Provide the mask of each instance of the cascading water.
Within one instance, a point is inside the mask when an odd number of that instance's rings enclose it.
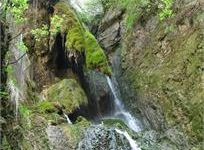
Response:
[[[138,146],[137,144],[131,137],[127,132],[128,131],[122,131],[118,129],[115,129],[116,132],[125,136],[129,143],[132,149],[133,150],[141,150]]]
[[[107,81],[110,88],[112,92],[114,97],[114,101],[115,107],[114,117],[118,118],[124,121],[128,126],[130,128],[134,131],[137,132],[141,131],[140,122],[136,119],[128,112],[126,111],[124,106],[120,99],[118,98],[116,89],[115,89],[113,84],[110,78],[110,77],[107,76]]]
[[[23,44],[23,35],[21,34],[12,40],[9,48],[11,52],[12,56],[10,58],[10,62],[9,62],[12,69],[10,70],[13,70],[9,73],[8,74],[8,83],[7,83],[10,94],[10,98],[11,100],[15,105],[15,113],[16,117],[18,116],[19,102],[21,100],[25,99],[26,95],[26,90],[27,86],[26,85],[26,81],[30,80],[30,70],[29,68],[31,63],[26,53],[26,52],[21,49],[21,44]],[[12,24],[10,25],[14,27],[10,29],[14,29],[15,24]],[[16,35],[19,33],[15,33],[12,35]]]
[[[64,112],[64,115],[68,123],[68,124],[72,124],[71,120],[69,119],[68,114],[67,116]]]

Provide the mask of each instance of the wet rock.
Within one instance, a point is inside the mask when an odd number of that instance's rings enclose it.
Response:
[[[148,130],[150,131],[144,131],[142,132],[137,134],[136,140],[140,146],[142,148],[140,149],[151,150],[174,150],[185,149],[186,147],[179,148],[178,146],[164,135],[153,130]]]
[[[49,125],[46,130],[48,137],[51,149],[52,150],[65,150],[69,149],[71,150],[74,148],[72,147],[71,147],[69,143],[69,139],[66,136],[66,135],[62,129],[56,126],[53,126]]]
[[[125,149],[127,150],[131,150],[129,143],[125,137],[125,136],[122,135],[117,133],[114,128],[108,128],[104,127],[101,125],[94,125],[96,126],[92,126],[85,131],[84,136],[84,137],[78,146],[78,150],[92,150],[96,149],[105,150],[109,150],[113,149],[116,150],[121,150]]]
[[[86,84],[86,89],[89,96],[92,102],[90,103],[94,104],[93,107],[95,107],[96,111],[97,112],[99,116],[104,115],[110,114],[113,103],[112,105],[112,94],[107,82],[105,75],[99,72],[95,71],[89,71],[85,73],[85,79],[84,77]]]
[[[201,118],[203,110],[203,99],[200,93],[202,86],[201,82],[202,78],[202,60],[200,56],[203,55],[203,46],[199,43],[203,43],[203,11],[202,2],[198,1],[181,0],[183,1],[176,0],[173,6],[176,12],[174,16],[165,20],[160,21],[156,12],[153,14],[140,14],[131,31],[125,37],[124,35],[121,44],[123,47],[120,54],[121,58],[120,60],[121,66],[116,68],[121,68],[120,73],[113,71],[117,76],[123,99],[127,107],[132,110],[135,114],[139,112],[145,117],[147,126],[158,131],[166,132],[167,129],[179,124],[180,130],[194,143],[197,139],[197,143],[201,142],[204,139],[200,132],[203,130]],[[188,147],[186,144],[185,138],[176,138],[177,140],[172,136],[174,142],[180,149],[179,144]],[[156,11],[150,4],[150,12]],[[172,134],[177,134],[177,131],[171,130]]]

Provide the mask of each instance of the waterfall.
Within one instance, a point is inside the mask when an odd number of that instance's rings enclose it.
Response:
[[[9,55],[9,59],[10,65],[12,69],[11,70],[8,74],[8,79],[7,83],[10,94],[10,99],[15,105],[15,114],[17,119],[19,106],[20,101],[22,101],[26,99],[27,93],[27,86],[26,81],[28,81],[31,79],[30,64],[31,64],[29,59],[27,55],[23,49],[22,50],[20,45],[23,43],[23,35],[21,34],[15,38],[13,38],[10,45],[9,46],[10,51]],[[13,31],[12,29],[16,29],[14,28],[15,24],[11,22],[10,26],[13,27],[13,28],[10,28],[13,33],[14,36],[18,34],[19,32],[17,29]]]
[[[69,119],[68,114],[67,116],[64,112],[64,115],[68,123],[68,124],[72,124],[71,120]]]
[[[120,134],[125,136],[129,143],[132,149],[133,150],[141,150],[136,143],[127,132],[128,131],[122,131],[118,129],[115,129],[116,132]]]
[[[141,129],[139,125],[140,124],[139,120],[138,120],[132,116],[129,112],[126,111],[124,105],[120,99],[118,97],[117,92],[110,78],[110,77],[107,76],[107,81],[110,88],[113,94],[114,98],[115,110],[114,117],[121,119],[126,123],[126,125],[134,131],[137,132],[141,131]]]
[[[20,92],[18,88],[16,87],[12,81],[9,81],[8,86],[10,93],[10,97],[11,103],[12,101],[15,105],[15,115],[17,118],[18,114],[19,102],[20,96]]]

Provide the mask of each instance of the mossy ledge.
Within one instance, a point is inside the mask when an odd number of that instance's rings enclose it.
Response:
[[[75,79],[65,79],[60,81],[48,88],[47,97],[48,101],[55,103],[65,110],[65,112],[70,113],[71,113],[78,108],[83,105],[87,105],[88,101],[85,93]]]
[[[77,17],[74,11],[69,5],[68,3],[60,1],[54,7],[54,13],[51,19],[50,31],[52,36],[56,36],[56,34],[62,33],[60,34],[66,33],[66,37],[65,46],[67,52],[70,53],[81,52],[79,53],[85,52],[86,65],[88,69],[94,70],[95,69],[108,75],[112,74],[111,73],[111,70],[109,66],[107,58],[103,50],[93,35],[86,29],[85,29],[80,21]]]

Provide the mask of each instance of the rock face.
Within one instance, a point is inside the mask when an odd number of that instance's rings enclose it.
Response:
[[[113,104],[112,103],[113,96],[107,82],[105,75],[99,72],[95,71],[89,71],[85,73],[85,85],[86,85],[85,89],[86,89],[90,99],[92,106],[95,110],[95,117],[99,117],[103,116],[108,115],[111,113],[111,109]]]
[[[148,130],[150,131],[145,131],[140,133],[135,137],[137,142],[140,146],[141,149],[150,150],[175,150],[184,149],[188,149],[188,144],[186,139],[184,140],[183,136],[184,136],[183,134],[176,132],[171,132],[174,134],[174,138],[178,139],[176,140],[180,139],[180,141],[176,141],[172,140],[172,137],[169,137],[168,132],[166,135],[166,133],[162,135],[160,133],[156,132],[153,130]],[[167,131],[170,132],[172,131]]]
[[[201,57],[203,53],[204,34],[203,30],[204,18],[203,10],[204,6],[202,1],[191,1],[186,0],[178,1],[176,0],[173,6],[174,16],[162,21],[158,18],[159,11],[150,3],[148,12],[143,13],[143,9],[139,14],[130,31],[122,34],[122,40],[120,41],[121,49],[117,49],[117,52],[110,55],[112,65],[121,71],[114,71],[121,89],[122,96],[126,104],[135,114],[140,112],[147,121],[147,125],[151,128],[160,131],[164,131],[175,126],[187,136],[191,144],[194,146],[202,141],[203,137],[202,133],[203,129],[202,123],[203,105],[202,79],[203,69],[202,65],[203,61]],[[111,26],[106,26],[103,30],[108,31],[113,30]],[[104,47],[111,45],[104,40]],[[107,39],[113,39],[112,35],[107,35]],[[111,9],[112,13],[115,12]]]
[[[128,141],[127,140],[124,135],[119,134],[113,129],[109,129],[105,127],[99,125],[97,126],[92,126],[86,130],[84,137],[78,146],[78,150],[91,150],[95,149],[106,150],[114,149],[121,150],[123,149],[130,150],[131,148]]]
[[[121,19],[123,15],[123,11],[119,9],[114,9],[116,10],[111,10],[107,12],[106,13],[101,22],[99,26],[97,36],[99,41],[102,45],[106,51],[109,51],[117,45],[121,38]]]
[[[25,91],[25,98],[21,101],[14,101],[16,104],[16,108],[12,107],[9,113],[10,109],[5,111],[5,115],[9,116],[9,122],[0,122],[4,125],[5,135],[5,146],[7,146],[16,149],[34,149],[38,150],[57,149],[71,149],[75,149],[76,144],[80,138],[78,137],[82,133],[81,129],[86,128],[81,123],[79,124],[68,127],[61,127],[66,121],[66,120],[62,113],[68,113],[71,121],[75,122],[80,114],[81,115],[89,117],[84,107],[88,106],[88,99],[78,80],[79,81],[83,80],[83,74],[86,67],[89,66],[89,69],[94,69],[106,72],[107,74],[111,73],[106,56],[93,35],[82,25],[74,11],[69,5],[68,1],[58,1],[34,0],[29,2],[29,7],[24,14],[27,21],[24,25],[20,26],[16,25],[16,28],[11,28],[10,29],[14,38],[19,33],[17,29],[22,27],[23,33],[19,37],[28,49],[26,53],[31,63],[32,64],[25,68],[30,71],[29,80],[23,80],[28,87]],[[15,97],[19,96],[17,92],[14,89],[11,94]],[[87,59],[89,64],[86,65],[85,58],[86,56],[91,59]],[[54,20],[59,18],[63,20],[63,24],[60,24],[60,20]],[[47,90],[47,100],[43,97]],[[89,51],[88,57],[85,53],[86,49]],[[19,49],[15,49],[15,53],[19,53]],[[20,68],[18,69],[23,73],[26,73]],[[15,27],[14,20],[10,19],[14,22],[11,23]],[[20,77],[25,74],[19,74]],[[61,27],[59,31],[59,23]],[[16,41],[15,45],[20,41]],[[19,56],[15,56],[17,60]],[[70,140],[67,143],[66,139]],[[16,116],[13,114],[19,114]]]
[[[46,130],[50,144],[51,149],[54,150],[58,150],[73,149],[73,147],[71,146],[68,138],[62,129],[56,126],[48,126]]]

